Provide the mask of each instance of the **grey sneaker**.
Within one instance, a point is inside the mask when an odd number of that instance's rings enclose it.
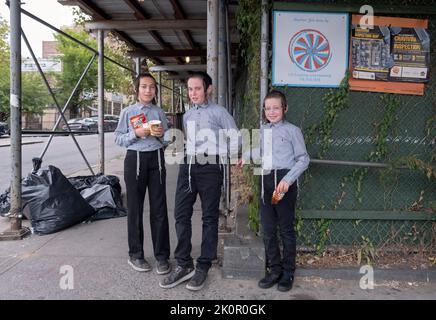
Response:
[[[167,289],[172,288],[183,282],[188,280],[193,276],[195,271],[194,268],[190,267],[184,268],[180,266],[177,266],[175,270],[167,277],[162,280],[159,284],[160,287],[163,288]]]
[[[129,258],[128,260],[128,264],[135,270],[139,272],[146,272],[152,270],[152,268],[145,259],[139,259]]]
[[[204,287],[205,281],[207,277],[207,272],[197,269],[195,272],[194,276],[192,277],[186,286],[186,288],[193,291],[197,291],[202,289]]]
[[[163,260],[165,261],[158,261],[157,265],[157,269],[156,270],[157,274],[161,275],[168,274],[171,270],[171,266],[167,260]]]

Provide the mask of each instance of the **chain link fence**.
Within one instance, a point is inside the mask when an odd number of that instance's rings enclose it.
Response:
[[[373,245],[379,248],[391,248],[400,245],[412,246],[434,251],[436,242],[436,226],[434,177],[428,178],[423,170],[399,169],[390,168],[384,169],[330,166],[321,164],[313,164],[301,180],[300,205],[302,217],[312,210],[333,210],[345,212],[344,218],[330,220],[328,214],[322,215],[326,220],[309,219],[302,223],[301,238],[303,244],[314,244]],[[404,162],[408,159],[419,160],[431,167],[434,163],[435,146],[434,128],[429,127],[435,114],[435,96],[436,80],[434,76],[426,86],[424,96],[397,95],[399,99],[386,139],[386,155],[378,161],[390,164]],[[376,148],[378,133],[387,113],[383,98],[386,94],[350,91],[348,107],[339,114],[331,135],[324,159],[352,161],[368,161],[369,156]],[[324,114],[322,98],[327,91],[322,89],[286,88],[285,92],[289,100],[288,120],[297,124],[306,132],[310,126],[319,122]],[[316,138],[314,143],[307,147],[312,158],[316,158],[320,151],[320,140]],[[436,37],[432,37],[431,49],[432,60],[430,69],[435,70]],[[430,18],[429,25],[430,34],[436,35],[436,19]],[[397,220],[395,212],[410,212],[403,219]],[[367,218],[362,217],[362,213],[372,211],[371,217]],[[419,214],[429,212],[428,221]]]
[[[298,204],[297,232],[300,246],[321,249],[331,245],[361,245],[373,246],[379,249],[396,249],[406,247],[436,253],[436,212],[434,162],[436,158],[435,143],[436,78],[432,72],[423,96],[397,95],[382,93],[349,91],[347,107],[339,111],[326,146],[321,133],[309,130],[324,120],[326,113],[323,97],[332,89],[313,88],[277,87],[287,95],[289,108],[287,119],[303,130],[311,159],[318,159],[384,163],[393,166],[384,168],[332,165],[313,163],[299,181],[300,189]],[[436,70],[436,16],[402,16],[400,17],[428,19],[431,39],[431,71]],[[241,124],[247,123],[247,114],[257,115],[257,105],[248,110],[242,110],[237,116]],[[370,157],[380,148],[380,130],[383,125],[387,126],[388,133],[383,140],[383,155]],[[404,5],[429,5],[429,1],[405,1]],[[392,5],[393,1],[377,1],[374,7],[377,16],[377,5]],[[322,2],[348,5],[351,1],[324,1]],[[388,110],[389,99],[395,95],[395,106]],[[256,127],[256,121],[250,121]]]

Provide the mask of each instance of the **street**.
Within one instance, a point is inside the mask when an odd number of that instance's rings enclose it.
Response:
[[[52,141],[43,159],[42,166],[53,165],[57,167],[67,176],[73,174],[77,171],[88,168],[73,140],[70,136],[55,136]],[[32,137],[32,140],[42,141],[42,143],[28,144],[23,144],[22,149],[22,178],[26,177],[33,169],[32,158],[39,157],[49,137]],[[89,163],[92,167],[98,163],[98,135],[76,135],[76,139]],[[11,174],[10,155],[10,146],[0,148],[0,194],[10,185]],[[105,133],[105,162],[118,157],[124,157],[125,150],[114,143],[114,135],[112,131]],[[9,139],[8,135],[0,138],[0,141],[5,141]],[[23,141],[31,139],[28,137],[23,137]],[[97,169],[93,169],[96,174]]]

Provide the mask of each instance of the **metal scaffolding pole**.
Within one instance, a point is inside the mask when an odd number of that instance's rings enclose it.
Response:
[[[158,98],[157,96],[158,100],[158,106],[162,108],[162,86],[161,77],[161,73],[159,70],[158,75]]]
[[[66,33],[63,31],[55,27],[34,15],[27,11],[23,9],[21,9],[21,13],[22,13],[53,30],[62,35],[66,37],[76,43],[80,45],[97,54],[98,54],[98,50],[96,50]],[[104,58],[109,61],[117,65],[122,68],[131,72],[131,73],[135,73],[135,70],[134,70],[129,67],[125,66],[110,58],[106,56]],[[7,6],[9,1],[6,1]]]
[[[99,52],[98,61],[98,116],[99,154],[99,172],[103,174],[105,170],[104,165],[105,161],[104,148],[104,30],[98,30],[98,34],[97,38],[98,44],[98,54]]]
[[[218,83],[215,82],[215,89],[218,93],[218,104],[224,107],[229,111],[229,107],[227,103],[227,60],[226,39],[227,41],[226,32],[226,27],[225,14],[226,0],[219,0],[218,15]],[[228,164],[228,157],[224,166],[223,165],[225,179],[222,188],[220,203],[220,211],[222,216],[222,220],[220,224],[220,230],[227,230],[227,220],[230,210],[230,167]]]
[[[9,240],[22,239],[25,235],[29,233],[29,228],[22,228],[22,217],[21,180],[22,176],[21,172],[22,168],[21,129],[21,36],[21,22],[20,13],[21,7],[20,0],[12,0],[10,3],[10,92],[10,113],[11,125],[10,129],[11,143],[11,179],[10,200],[11,204],[10,211],[10,229],[4,231],[0,233],[0,240]]]
[[[225,107],[228,111],[227,98],[226,94],[227,92],[227,78],[226,43],[226,37],[225,30],[226,32],[225,23],[225,4],[226,0],[219,0],[219,19],[218,56],[218,84],[215,86],[218,91],[218,104]]]
[[[232,113],[232,116],[234,112],[232,102],[232,80],[233,82],[231,63],[231,53],[230,46],[231,48],[230,35],[229,22],[228,15],[229,17],[228,10],[228,6],[226,6],[225,9],[225,28],[226,40],[227,62],[227,107],[231,115]]]
[[[183,96],[183,86],[182,84],[179,88],[179,97],[178,104],[176,112],[179,113],[184,113],[185,111]],[[183,130],[183,125],[182,128]]]
[[[80,85],[91,66],[95,59],[97,55],[95,54],[94,54],[89,61],[86,67],[78,81],[75,86],[67,101],[62,109],[62,114],[64,114],[66,110],[69,106]],[[55,134],[51,134],[49,138],[44,147],[44,148],[39,157],[39,161],[43,161],[42,160]],[[62,118],[63,117],[59,116],[52,130],[54,133],[61,122]],[[91,167],[85,157],[85,162],[86,162],[92,174],[94,174],[94,173]],[[74,134],[70,131],[69,130],[70,134]]]
[[[267,93],[268,87],[268,54],[269,32],[269,0],[262,0],[262,9],[261,32],[261,55],[260,60],[261,58],[260,79],[260,104],[259,108],[260,108],[259,112],[260,118],[260,127],[262,124],[262,118],[263,100]]]
[[[70,133],[72,138],[83,158],[88,167],[92,173],[93,173],[92,169],[84,154],[79,145],[74,135],[72,134],[68,124],[67,120],[64,115],[56,97],[52,89],[51,88],[49,83],[43,72],[41,67],[30,45],[26,36],[22,30],[21,31],[22,37],[25,42],[39,72],[56,106],[60,114],[60,116],[64,121]]]
[[[170,109],[173,114],[175,111],[175,80],[171,80],[171,109]]]
[[[231,115],[233,114],[231,102],[231,93],[232,95],[231,84],[232,79],[231,74],[231,61],[230,40],[228,20],[228,4],[226,0],[223,9],[223,17],[224,19],[223,24],[225,39],[225,52],[226,62],[224,67],[226,71],[225,88],[226,99],[225,101],[227,109]],[[226,201],[227,215],[229,215],[231,211],[231,174],[230,165],[227,165],[226,168],[227,181],[226,182]]]
[[[207,72],[212,79],[212,82],[215,88],[213,91],[211,99],[215,103],[217,103],[218,97],[217,86],[218,88],[218,27],[219,23],[218,14],[219,9],[218,4],[218,0],[208,0],[207,3]]]
[[[136,75],[139,75],[141,72],[141,62],[142,58],[140,57],[138,57],[134,60],[136,60],[136,65],[135,63],[136,71]]]

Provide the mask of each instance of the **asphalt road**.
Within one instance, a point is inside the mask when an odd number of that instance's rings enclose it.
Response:
[[[52,141],[44,157],[42,166],[53,165],[57,167],[67,176],[73,174],[78,171],[87,168],[86,164],[78,150],[73,140],[70,136],[55,136]],[[23,137],[23,141],[33,140],[42,141],[42,143],[28,144],[23,144],[22,149],[22,175],[24,179],[33,169],[32,158],[40,156],[48,137]],[[98,165],[98,135],[77,135],[76,139],[91,166]],[[10,185],[11,174],[10,155],[10,147],[0,147],[0,194]],[[114,143],[113,132],[105,133],[105,161],[120,157],[124,157],[125,149],[118,146]],[[8,136],[0,138],[1,142],[7,141]],[[98,170],[94,168],[94,173]]]

